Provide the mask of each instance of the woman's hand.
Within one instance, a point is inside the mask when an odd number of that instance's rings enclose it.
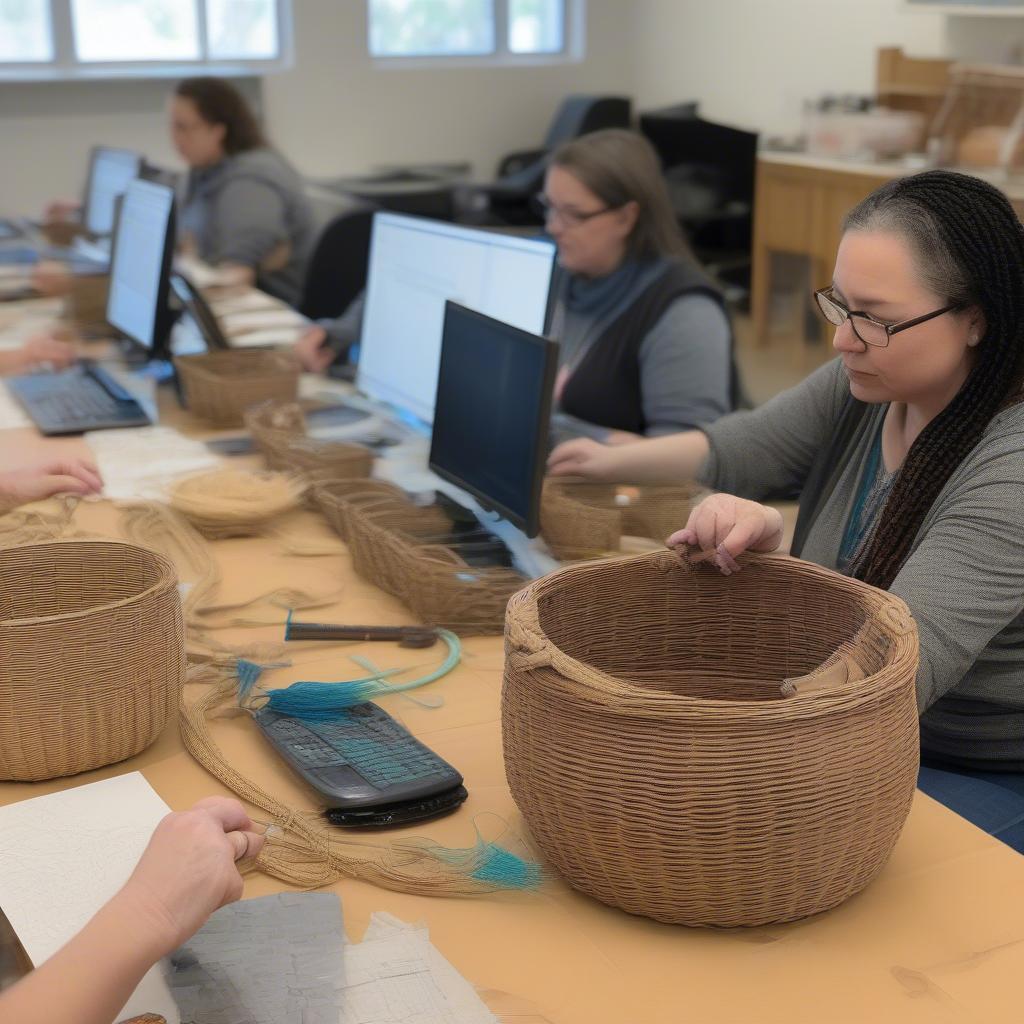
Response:
[[[597,481],[614,482],[619,479],[617,461],[612,447],[587,438],[577,438],[558,445],[550,454],[547,464],[548,473],[554,476],[576,476]]]
[[[102,480],[95,464],[84,458],[67,458],[48,461],[10,471],[0,473],[0,512],[4,512],[23,504],[48,498],[63,493],[86,495],[99,493],[102,489]]]
[[[784,527],[781,513],[777,510],[753,501],[719,493],[710,496],[692,510],[685,528],[672,534],[666,541],[668,547],[673,549],[682,557],[686,557],[687,549],[697,548],[705,557],[711,559],[724,575],[730,575],[742,568],[734,559],[745,551],[769,552],[776,550],[782,542]]]
[[[215,910],[240,898],[244,884],[235,862],[257,857],[265,838],[255,832],[253,824],[240,802],[226,797],[211,797],[200,801],[189,811],[169,814],[160,822],[132,875],[113,901],[136,927],[145,927],[156,937],[165,953],[172,951],[192,936]]]
[[[67,338],[58,336],[55,332],[38,334],[30,338],[18,349],[10,353],[10,358],[3,363],[4,372],[26,372],[40,365],[48,365],[56,369],[62,369],[72,364],[79,355],[75,347]]]
[[[326,370],[334,360],[336,353],[326,344],[327,334],[324,328],[319,326],[311,326],[303,332],[294,347],[294,353],[302,366],[307,372],[320,373]]]

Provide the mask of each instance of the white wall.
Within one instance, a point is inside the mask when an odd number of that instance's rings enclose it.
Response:
[[[489,175],[503,152],[539,144],[558,101],[567,93],[594,91],[631,94],[633,70],[632,15],[623,0],[589,0],[584,60],[525,69],[493,68],[376,70],[366,53],[365,0],[294,0],[296,63],[291,71],[266,77],[261,87],[268,134],[305,174],[322,176],[365,171],[382,162],[470,159],[480,174]],[[178,166],[167,137],[164,107],[171,81],[120,81],[0,85],[0,214],[38,211],[50,197],[76,195],[82,187],[83,170],[90,145],[97,141],[139,149],[156,163]]]
[[[1019,39],[1024,20],[992,19],[953,24],[947,33],[945,14],[910,10],[903,0],[648,0],[637,6],[637,95],[641,108],[698,98],[703,116],[770,133],[793,133],[799,130],[802,100],[828,92],[868,94],[874,91],[876,51],[883,46],[902,46],[909,55],[924,57],[991,55],[995,60],[1008,55],[1008,38]]]

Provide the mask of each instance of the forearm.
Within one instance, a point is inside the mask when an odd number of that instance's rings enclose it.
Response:
[[[660,437],[642,439],[635,442],[611,446],[608,457],[614,461],[614,470],[608,474],[610,478],[623,483],[651,483],[672,484],[695,479],[708,456],[710,448],[706,435],[698,429]]]
[[[77,1024],[111,1024],[147,971],[167,951],[162,941],[147,926],[145,918],[135,917],[129,901],[119,895],[100,910],[85,928],[48,960],[0,996],[0,1024],[53,1024],[60,1021],[73,1021]]]

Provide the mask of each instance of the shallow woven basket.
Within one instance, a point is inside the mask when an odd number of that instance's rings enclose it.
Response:
[[[176,708],[184,674],[184,630],[175,570],[165,558],[142,548],[114,541],[65,541],[0,549],[0,752],[0,779],[36,781],[87,771],[131,757],[153,743]]]
[[[257,403],[271,399],[294,400],[297,394],[300,366],[290,353],[254,349],[211,352],[178,357],[174,360],[186,406],[194,416],[220,426],[237,426],[242,424],[245,411]]]
[[[320,507],[349,547],[353,565],[359,575],[401,600],[422,622],[467,634],[486,635],[502,632],[507,599],[528,581],[511,568],[470,566],[453,550],[428,539],[451,530],[451,522],[439,506],[414,506],[397,488],[371,481],[368,488],[349,488],[349,482],[337,481],[316,488]]]
[[[306,486],[300,479],[288,474],[273,472],[218,469],[186,477],[169,486],[167,501],[169,505],[184,516],[206,537],[213,539],[258,535],[275,520],[298,507],[303,497]]]
[[[887,593],[800,560],[753,556],[730,578],[704,566],[682,566],[672,554],[660,553],[570,566],[530,585],[508,604],[502,716],[505,763],[510,789],[539,846],[571,885],[611,905],[665,922],[722,926],[755,925],[801,918],[833,907],[866,886],[887,860],[910,809],[918,765],[918,731],[914,684],[918,661],[917,630],[904,603]],[[782,697],[782,681],[841,663],[858,665],[867,677],[820,690]]]
[[[374,456],[370,449],[360,444],[318,439],[307,436],[305,419],[301,406],[294,402],[269,401],[253,407],[246,413],[245,423],[257,445],[263,454],[269,468],[300,473],[312,480],[368,477],[372,471]]]
[[[673,532],[685,526],[694,502],[703,492],[694,484],[630,487],[587,482],[568,478],[547,478],[544,484],[541,506],[541,534],[554,555],[561,560],[576,560],[600,557],[619,550],[623,535],[641,537],[660,542]]]

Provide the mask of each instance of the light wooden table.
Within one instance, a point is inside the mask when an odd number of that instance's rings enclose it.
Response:
[[[919,793],[906,828],[886,869],[868,889],[832,912],[793,925],[728,931],[665,926],[606,907],[553,880],[537,895],[494,896],[462,900],[409,896],[347,879],[337,884],[350,937],[358,941],[373,910],[386,910],[407,921],[426,921],[434,942],[510,1024],[678,1024],[682,1021],[739,1024],[942,1024],[1020,1020],[1019,978],[1024,968],[1024,859]],[[504,823],[515,832],[523,827],[504,780],[500,733],[501,639],[468,638],[462,665],[429,689],[445,703],[435,710],[387,696],[380,703],[464,773],[471,798],[455,815],[407,830],[449,846],[472,846],[479,826],[492,839]],[[396,601],[354,574],[348,553],[312,558],[290,557],[270,538],[221,540],[212,547],[223,574],[222,599],[233,602],[284,585],[327,593],[344,584],[336,604],[316,611],[326,621],[406,622],[410,616]],[[0,783],[0,804],[139,769],[171,807],[183,809],[202,796],[224,789],[184,751],[174,722],[152,747],[127,762],[69,779],[34,784]],[[267,749],[247,718],[217,719],[211,729],[237,768],[296,807],[313,807],[310,797]],[[270,676],[276,686],[301,678],[331,679],[353,674],[349,653],[368,653],[380,665],[435,663],[436,653],[393,648],[324,645],[324,649],[296,653],[294,665]],[[27,430],[0,434],[0,465],[33,455],[79,450],[80,441],[43,440]],[[87,530],[118,537],[119,515],[107,501],[81,506],[75,523]],[[291,522],[311,541],[332,536],[320,516],[301,510]],[[281,626],[217,631],[223,641],[281,638]],[[254,873],[246,882],[247,897],[281,890],[280,882]],[[184,697],[193,701],[200,689],[192,685]],[[379,834],[385,844],[395,833]]]

